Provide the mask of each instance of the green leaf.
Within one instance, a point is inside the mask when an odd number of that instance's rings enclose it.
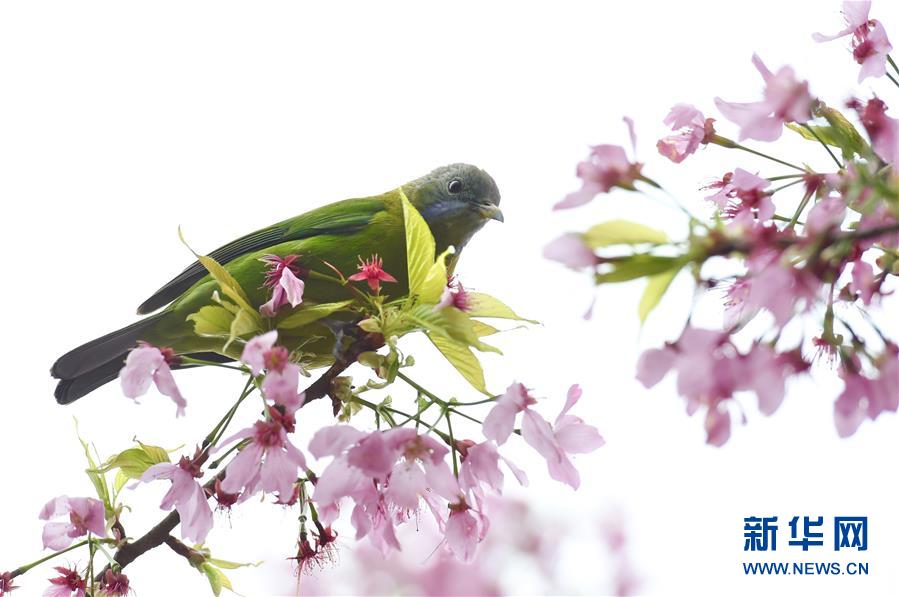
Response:
[[[407,260],[407,267],[410,295],[417,295],[421,293],[430,270],[434,263],[436,254],[435,241],[429,227],[417,210],[410,203],[404,192],[400,189],[400,194],[403,207]]]
[[[411,322],[431,333],[439,335],[467,346],[473,346],[479,350],[500,353],[499,349],[481,342],[473,327],[473,320],[465,313],[457,309],[449,307],[436,311],[429,305],[420,305],[411,310],[407,317]]]
[[[853,125],[842,113],[819,102],[814,112],[816,117],[822,118],[827,121],[828,125],[817,125],[811,124],[807,127],[796,123],[786,123],[786,126],[806,139],[816,142],[822,142],[828,145],[839,148],[844,159],[849,160],[853,159],[855,155],[863,156],[870,155],[871,150],[869,145]]]
[[[419,293],[419,297],[422,302],[433,305],[439,303],[441,297],[448,281],[448,276],[446,262],[447,258],[455,253],[454,247],[448,247],[434,262],[428,271]]]
[[[98,497],[104,504],[107,514],[111,513],[113,509],[110,497],[110,494],[104,474],[97,470],[97,463],[91,454],[89,444],[84,441],[80,435],[77,418],[75,419],[76,435],[84,451],[89,467],[86,472],[93,486]]]
[[[238,337],[250,335],[254,332],[261,329],[261,323],[255,310],[251,312],[241,308],[234,317],[231,323],[228,338],[224,346],[225,351]]]
[[[583,236],[586,244],[594,249],[612,245],[625,244],[629,245],[646,243],[661,244],[666,243],[670,240],[664,232],[635,222],[623,220],[612,220],[595,225],[586,231]]]
[[[427,334],[428,338],[450,363],[474,388],[485,394],[490,395],[486,388],[483,369],[478,359],[470,349],[463,344],[436,334]]]
[[[233,591],[233,587],[228,577],[218,568],[208,563],[204,563],[199,567],[209,581],[212,592],[217,597],[219,597],[223,588]]]
[[[672,269],[682,262],[683,257],[668,257],[645,254],[636,254],[611,263],[612,270],[595,276],[596,284],[623,282],[643,277],[652,276]]]
[[[280,329],[291,329],[301,327],[307,325],[343,309],[352,304],[353,300],[346,300],[344,301],[311,305],[303,304],[299,310],[289,315],[279,322],[277,326]]]
[[[659,303],[673,280],[681,269],[678,267],[649,277],[644,291],[638,306],[638,315],[642,324]]]
[[[147,469],[156,464],[170,461],[168,454],[165,450],[159,447],[145,444],[138,442],[138,446],[127,449],[109,458],[101,467],[97,468],[97,472],[103,473],[117,469],[130,479],[139,479]]]
[[[534,324],[540,323],[539,322],[521,317],[500,300],[488,294],[477,292],[469,292],[470,307],[467,312],[470,317],[481,317],[507,319],[522,321]]]
[[[223,306],[212,305],[202,307],[198,312],[188,315],[186,319],[194,323],[194,331],[196,335],[207,337],[228,337],[230,333],[231,328],[235,315]]]
[[[263,563],[261,562],[240,563],[209,557],[206,561],[219,568],[226,569],[238,569],[244,567],[257,567]]]
[[[489,336],[499,332],[499,329],[492,326],[483,322],[476,320],[472,320],[472,328],[475,334],[479,338]]]

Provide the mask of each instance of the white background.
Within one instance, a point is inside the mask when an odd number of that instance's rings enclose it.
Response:
[[[340,198],[378,193],[448,162],[467,161],[487,169],[501,186],[506,225],[490,224],[466,250],[459,268],[467,285],[499,296],[544,326],[497,339],[507,356],[486,359],[490,387],[498,391],[517,378],[551,399],[540,408],[554,417],[568,384],[580,381],[586,391],[577,413],[599,427],[609,445],[577,461],[585,482],[577,494],[552,482],[527,450],[514,451],[520,464],[530,463],[532,486],[526,495],[538,508],[567,518],[573,528],[617,507],[624,511],[635,561],[648,593],[694,595],[746,593],[888,594],[899,588],[899,528],[895,483],[896,421],[889,414],[845,441],[836,438],[831,407],[840,386],[825,368],[793,387],[781,410],[768,420],[759,415],[751,397],[742,397],[749,421],[722,450],[705,446],[700,418],[688,418],[670,380],[648,392],[632,379],[638,351],[676,336],[691,300],[688,280],[681,280],[641,332],[635,313],[640,284],[600,291],[593,322],[580,319],[593,294],[587,279],[541,259],[541,246],[562,231],[611,217],[632,217],[682,236],[684,223],[677,212],[641,196],[616,191],[575,212],[552,214],[549,206],[578,184],[572,170],[591,142],[626,143],[623,114],[637,121],[638,153],[648,172],[698,211],[706,210],[695,188],[736,165],[771,175],[786,173],[754,158],[711,147],[676,169],[654,151],[670,104],[690,101],[714,116],[712,97],[743,101],[758,98],[762,82],[748,60],[756,49],[773,69],[789,61],[821,97],[839,106],[855,88],[856,68],[842,41],[818,46],[810,33],[841,29],[838,3],[529,3],[239,4],[226,2],[88,3],[5,2],[0,9],[0,199],[2,206],[4,381],[0,405],[3,503],[0,512],[0,572],[40,556],[39,506],[57,494],[87,495],[90,491],[71,417],[104,455],[125,448],[132,437],[169,447],[192,443],[206,433],[239,388],[227,372],[206,371],[177,374],[189,404],[188,416],[175,421],[173,404],[153,392],[136,407],[111,384],[68,409],[54,404],[48,367],[64,350],[133,320],[134,307],[190,260],[175,233],[179,223],[195,248],[207,251],[243,233]],[[783,522],[796,515],[869,515],[868,577],[743,577],[742,517],[777,514]],[[276,593],[292,583],[282,559],[293,548],[292,514],[252,505],[222,520],[208,540],[217,556],[244,561],[267,559],[273,564],[232,574],[237,589],[248,595]],[[139,594],[203,594],[205,580],[163,547],[127,569]],[[569,549],[560,563],[568,592],[607,592],[609,572],[595,550]],[[472,396],[456,376],[414,340],[420,377],[445,395]],[[154,519],[164,483],[134,491],[135,513],[125,521],[130,534],[142,533]],[[788,142],[774,152],[826,169],[831,167],[820,147]],[[303,444],[326,417],[324,401],[302,412],[299,431]],[[899,42],[896,7],[881,1],[873,10]],[[869,82],[860,88],[895,104],[899,92],[886,81]],[[41,573],[24,577],[21,595],[39,594],[44,584]],[[715,324],[718,300],[703,301],[701,320]],[[807,559],[850,561],[826,546]],[[767,559],[787,562],[797,553],[784,547]],[[513,593],[536,590],[511,574]],[[735,128],[719,120],[719,131],[735,137]]]

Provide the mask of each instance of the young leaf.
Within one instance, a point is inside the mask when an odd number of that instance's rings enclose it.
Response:
[[[436,254],[435,241],[429,227],[419,213],[409,201],[404,192],[399,190],[403,208],[407,259],[407,267],[410,296],[420,294],[423,288],[430,269],[434,263]]]
[[[484,373],[479,361],[473,352],[466,345],[436,334],[426,334],[435,346],[453,366],[473,387],[486,395],[490,395],[486,388]]]
[[[644,291],[638,306],[638,315],[642,324],[659,303],[673,280],[681,269],[679,268],[673,268],[669,270],[649,277]]]
[[[455,250],[453,247],[448,247],[434,262],[428,271],[419,293],[419,297],[422,302],[433,305],[438,303],[445,288],[446,288],[448,280],[446,261],[448,257],[454,254]]]
[[[224,351],[239,337],[249,335],[256,331],[261,329],[261,323],[255,310],[251,312],[241,308],[234,317],[231,323],[228,338],[224,346]]]
[[[216,305],[203,306],[198,312],[188,315],[186,319],[194,323],[194,331],[196,335],[207,337],[228,337],[231,329],[232,323],[235,317],[231,311],[222,306]]]
[[[227,576],[218,568],[207,562],[200,565],[200,569],[204,574],[209,582],[212,591],[215,596],[219,597],[223,588],[233,591],[233,588],[231,583]]]
[[[277,326],[280,329],[289,329],[298,328],[307,325],[343,309],[352,304],[353,300],[340,301],[342,302],[324,303],[315,305],[303,304],[298,311],[289,315],[279,322]]]
[[[140,479],[144,472],[153,465],[164,462],[170,462],[168,454],[163,448],[139,443],[137,447],[127,449],[109,458],[102,466],[97,469],[100,474],[118,468],[120,472],[130,479]]]
[[[643,277],[652,276],[669,270],[677,266],[681,261],[683,257],[669,257],[646,254],[636,254],[612,263],[612,271],[596,274],[595,279],[596,284],[624,282]]]
[[[77,419],[74,418],[77,438],[83,449],[90,468],[85,471],[95,489],[97,496],[104,504],[107,514],[111,513],[113,510],[111,502],[109,489],[104,474],[97,470],[97,463],[90,452],[90,447],[88,443],[84,441],[80,435]]]
[[[488,294],[477,292],[469,292],[470,307],[467,313],[471,317],[482,317],[517,320],[535,324],[539,322],[521,317],[500,300]]]
[[[612,220],[595,225],[586,231],[583,236],[586,244],[593,249],[612,245],[623,244],[629,245],[646,243],[661,244],[668,242],[670,238],[663,232],[639,223],[623,220]]]

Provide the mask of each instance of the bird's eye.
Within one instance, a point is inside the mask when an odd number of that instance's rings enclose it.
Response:
[[[447,184],[447,188],[448,192],[452,194],[456,194],[460,193],[463,189],[463,184],[461,180],[457,179],[453,179]]]

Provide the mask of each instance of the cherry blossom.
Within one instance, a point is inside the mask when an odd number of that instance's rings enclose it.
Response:
[[[863,105],[857,100],[850,101],[848,105],[857,111],[862,124],[871,139],[872,147],[879,157],[889,164],[899,163],[899,121],[886,115],[887,105],[880,99],[875,97],[869,100]]]
[[[86,581],[76,570],[63,567],[54,567],[60,576],[50,579],[51,586],[47,588],[43,594],[43,597],[85,597]]]
[[[842,375],[845,386],[843,391],[834,404],[834,418],[837,431],[841,438],[853,435],[866,417],[874,421],[882,412],[896,412],[899,405],[899,393],[895,392],[899,384],[899,347],[890,343],[878,359],[876,376],[867,376],[857,371],[858,363],[854,362],[846,366]]]
[[[105,509],[102,502],[93,498],[70,498],[66,496],[62,496],[51,499],[42,509],[39,516],[43,521],[68,515],[69,522],[48,522],[43,528],[43,543],[45,548],[56,550],[60,550],[69,546],[75,538],[84,536],[90,533],[98,537],[105,537],[106,533]]]
[[[201,474],[199,467],[189,458],[182,456],[178,464],[166,463],[158,463],[148,468],[139,479],[145,483],[155,480],[162,479],[171,481],[171,487],[164,497],[160,505],[163,510],[170,510],[174,505],[180,517],[181,531],[182,536],[192,540],[196,543],[203,543],[213,525],[213,519],[205,491],[196,480]]]
[[[372,292],[378,293],[380,290],[380,282],[387,282],[395,283],[397,280],[383,269],[383,263],[381,258],[376,253],[368,260],[364,260],[359,256],[359,272],[348,277],[349,281],[366,281]]]
[[[259,259],[268,266],[264,283],[264,287],[271,289],[272,295],[271,299],[260,307],[260,313],[266,317],[275,317],[280,309],[285,306],[296,307],[302,303],[305,283],[301,277],[306,273],[297,262],[301,256],[292,254],[282,258],[276,255],[267,255]]]
[[[547,259],[559,262],[573,269],[577,269],[596,266],[598,262],[597,256],[584,241],[582,235],[571,233],[566,233],[546,245],[543,250],[543,256]]]
[[[688,156],[694,153],[701,144],[707,144],[714,134],[713,119],[705,117],[698,109],[691,105],[681,103],[674,106],[664,120],[664,123],[672,128],[677,133],[666,137],[657,142],[657,148],[660,154],[666,157],[675,163],[680,163]]]
[[[291,412],[282,412],[278,407],[268,407],[268,418],[240,431],[220,443],[219,450],[239,439],[250,439],[250,443],[242,449],[232,462],[228,465],[227,474],[221,485],[222,491],[235,495],[243,490],[245,499],[260,490],[271,493],[276,492],[281,499],[292,495],[299,469],[306,471],[306,463],[303,455],[291,442],[287,435],[295,430],[295,418]]]
[[[553,206],[556,210],[573,208],[588,203],[598,194],[607,192],[613,188],[618,187],[635,191],[634,182],[643,178],[641,173],[642,164],[630,161],[624,149],[616,145],[603,144],[593,146],[587,159],[578,164],[576,174],[582,181],[582,188],[568,195]],[[632,148],[635,144],[635,137],[632,119],[625,118],[631,140]]]
[[[805,370],[808,366],[795,352],[777,353],[768,345],[757,344],[745,354],[741,354],[730,340],[729,333],[687,326],[678,341],[663,348],[646,350],[638,362],[637,379],[647,387],[655,386],[671,369],[677,373],[677,392],[687,400],[687,412],[692,415],[702,406],[708,407],[705,423],[708,443],[719,446],[726,442],[730,434],[730,417],[725,402],[737,391],[749,390],[757,394],[759,410],[765,415],[772,415],[783,401],[785,390],[785,378],[790,374]]]
[[[131,593],[130,582],[127,576],[120,572],[115,572],[111,569],[108,569],[102,578],[99,586],[101,593],[104,597],[125,597]]]
[[[248,365],[254,375],[259,375],[264,369],[266,373],[261,385],[263,396],[284,407],[290,412],[296,411],[303,404],[303,395],[298,392],[299,381],[301,369],[297,364],[291,363],[287,349],[281,346],[274,346],[277,339],[277,331],[273,330],[248,341],[241,355],[241,361]]]
[[[438,311],[448,307],[453,307],[464,312],[471,310],[471,295],[457,279],[452,278],[442,292],[441,297],[437,305],[435,306],[434,311]]]
[[[176,416],[181,416],[185,413],[186,402],[175,382],[170,366],[177,362],[177,357],[171,348],[158,348],[146,343],[141,343],[138,347],[130,351],[119,374],[124,395],[130,398],[135,399],[145,394],[148,390],[151,382],[155,384],[159,392],[171,398],[177,406]]]
[[[762,141],[775,141],[781,136],[784,122],[806,123],[811,117],[811,110],[813,99],[809,93],[807,83],[798,81],[792,68],[788,66],[781,67],[775,75],[768,69],[757,55],[753,55],[752,61],[765,82],[764,99],[758,102],[744,103],[726,102],[718,97],[714,101],[723,115],[740,127],[739,140],[750,138]]]
[[[13,584],[13,580],[12,576],[10,572],[5,572],[0,575],[0,597],[8,595],[19,587]]]
[[[844,0],[842,12],[847,26],[842,30],[832,35],[826,35],[819,33],[813,34],[813,39],[818,42],[827,42],[846,36],[852,35],[851,46],[854,59],[862,66],[858,79],[859,83],[868,77],[882,77],[886,72],[886,63],[888,55],[892,48],[882,24],[877,20],[869,18],[871,4],[870,0]]]

